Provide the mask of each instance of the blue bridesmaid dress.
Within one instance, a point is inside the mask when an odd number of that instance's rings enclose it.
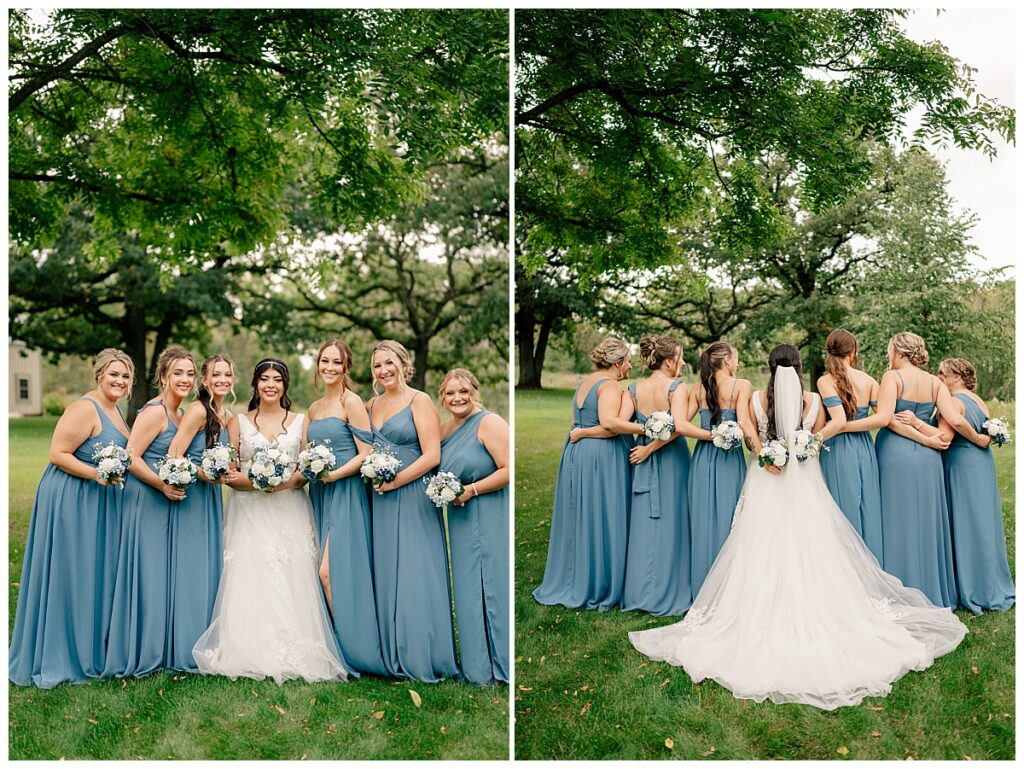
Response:
[[[1008,610],[1015,602],[1015,589],[1008,565],[1001,502],[991,448],[982,449],[956,433],[950,446],[943,454],[947,498],[950,512],[958,603],[978,616],[985,609]],[[982,433],[982,424],[987,418],[978,404],[966,394],[958,392],[955,396],[964,404],[965,416],[977,432]]]
[[[487,685],[497,681],[508,682],[510,638],[509,617],[509,495],[507,487],[473,497],[462,507],[450,505],[447,510],[456,623],[463,676],[472,683]],[[494,473],[498,467],[478,436],[480,422],[490,412],[481,411],[469,416],[463,424],[442,441],[440,469],[455,474],[466,488]]]
[[[373,578],[372,528],[369,497],[361,474],[357,474],[332,482],[314,481],[309,488],[319,540],[321,564],[327,547],[333,608],[331,616],[333,631],[347,668],[353,676],[363,672],[384,676],[388,674],[382,655]],[[338,468],[351,461],[358,453],[355,439],[371,445],[374,440],[372,433],[353,426],[338,417],[326,417],[308,422],[307,435],[310,443],[323,443],[328,440]]]
[[[51,688],[65,681],[79,683],[102,675],[114,590],[123,490],[74,476],[50,463],[41,477],[34,504],[21,574],[14,627],[9,652],[9,680],[18,685]],[[113,443],[124,448],[128,440],[93,399],[85,397],[97,408],[102,425],[100,433],[85,440],[73,453],[81,461],[94,467],[93,454],[98,445]]]
[[[377,614],[384,665],[389,675],[431,682],[458,675],[455,649],[446,543],[442,513],[426,496],[424,483],[417,479],[396,490],[372,495],[374,584],[376,592]],[[422,455],[410,403],[372,431],[374,442],[391,448],[406,469]]]
[[[949,519],[941,452],[894,433],[886,427],[877,432],[875,445],[878,463],[882,516],[883,552],[882,565],[885,571],[897,577],[907,586],[921,590],[934,605],[953,608],[957,603]],[[897,396],[895,412],[912,411],[922,420],[931,421],[935,401],[920,402]],[[906,386],[898,373],[900,396]]]
[[[682,615],[692,604],[689,557],[690,549],[690,520],[687,488],[690,465],[690,451],[685,437],[677,436],[674,440],[658,449],[645,461],[633,466],[632,502],[624,584],[621,609],[625,611],[640,610],[656,616]],[[630,385],[629,391],[634,400],[636,421],[643,425],[649,416],[642,413],[636,403],[636,383]],[[667,391],[670,399],[680,383],[674,380]],[[638,444],[645,445],[652,441],[642,434]]]
[[[730,531],[734,512],[746,477],[746,465],[742,446],[726,451],[718,448],[709,440],[697,440],[690,465],[688,483],[688,497],[690,521],[690,580],[692,595],[696,597]],[[719,422],[738,421],[737,410],[732,407],[736,384],[735,379],[729,400],[730,408],[721,409]],[[713,427],[710,408],[699,408],[701,428],[709,431]]]
[[[104,676],[142,676],[164,667],[168,642],[170,579],[170,542],[171,520],[177,508],[164,494],[130,474],[125,484],[120,544],[112,614]],[[160,461],[166,456],[177,430],[163,402],[149,402],[139,409],[162,407],[167,418],[167,426],[143,452],[142,459],[155,472]],[[194,493],[194,486],[185,493]]]
[[[827,450],[819,453],[819,462],[825,482],[833,498],[880,564],[883,560],[882,519],[878,464],[874,445],[869,431],[843,432],[826,441]],[[843,405],[839,396],[822,397],[822,404],[827,409]],[[869,410],[868,406],[858,406],[853,421],[867,418]],[[875,407],[876,403],[872,401],[869,406]]]
[[[542,584],[532,593],[540,604],[603,610],[620,604],[624,582],[631,490],[631,475],[628,444],[619,436],[611,438],[584,438],[574,443],[566,440],[558,471],[545,573]],[[582,406],[578,405],[578,388],[573,397],[573,427],[587,428],[599,425],[597,390],[606,377],[595,382],[585,397]]]
[[[210,623],[222,568],[223,486],[199,479],[187,489],[185,499],[178,503],[170,518],[170,555],[169,610],[165,667],[186,672],[199,672],[191,650]],[[184,454],[199,468],[202,464],[202,455],[206,448],[206,431],[203,427],[196,434]],[[227,445],[229,440],[226,428],[222,428],[219,438],[220,444]]]

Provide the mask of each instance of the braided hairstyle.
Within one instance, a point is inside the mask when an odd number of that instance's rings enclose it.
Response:
[[[208,374],[212,375],[214,367],[220,362],[227,363],[234,379],[235,373],[233,362],[226,355],[216,354],[210,356],[203,361],[197,395],[197,399],[203,406],[205,410],[205,422],[206,448],[211,448],[219,441],[221,429],[223,424],[213,405],[213,394],[208,390],[203,381]],[[231,394],[234,398],[234,390]]]
[[[835,329],[828,335],[826,342],[826,369],[833,378],[837,392],[842,403],[847,419],[853,419],[856,413],[856,395],[844,361],[846,357],[852,355],[851,365],[855,365],[857,359],[858,349],[857,341],[853,334],[843,329]]]
[[[800,381],[801,389],[801,414],[803,407],[802,401],[803,393],[802,366],[800,354],[795,346],[788,344],[781,344],[773,348],[769,356],[770,378],[766,389],[767,401],[767,440],[774,440],[779,438],[775,423],[775,411],[774,388],[776,370],[779,366],[790,367],[794,368]]]
[[[641,339],[639,345],[639,352],[646,368],[652,371],[659,369],[665,360],[669,360],[675,357],[681,350],[681,346],[672,336],[649,334]]]
[[[290,378],[289,370],[284,362],[275,358],[265,358],[257,363],[254,372],[251,383],[252,393],[248,406],[248,410],[255,410],[256,414],[253,419],[254,425],[258,431],[258,419],[260,400],[257,386],[261,376],[268,370],[272,369],[281,374],[283,382],[283,390],[280,401],[285,413],[282,419],[282,430],[284,430],[291,407],[291,401],[287,394]]]
[[[974,391],[977,385],[977,372],[975,366],[965,359],[959,358],[949,358],[940,362],[939,370],[949,375],[957,376],[961,378],[965,387],[969,390]]]
[[[722,409],[719,403],[718,385],[715,374],[729,359],[735,351],[733,347],[724,341],[716,341],[711,343],[702,351],[699,361],[699,369],[700,381],[706,393],[707,404],[711,414],[711,425],[717,424],[720,417]]]

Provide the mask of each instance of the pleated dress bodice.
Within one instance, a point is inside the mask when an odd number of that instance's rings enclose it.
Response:
[[[449,505],[447,515],[451,552],[452,578],[462,674],[469,681],[483,685],[509,680],[509,654],[511,638],[509,623],[509,562],[508,547],[509,525],[509,491],[507,486],[472,497],[461,507]],[[441,469],[457,476],[466,488],[496,473],[497,464],[479,438],[480,424],[490,412],[482,410],[467,417],[463,423],[441,442]]]

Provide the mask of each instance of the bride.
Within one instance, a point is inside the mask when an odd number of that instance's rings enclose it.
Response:
[[[303,415],[291,412],[287,389],[290,375],[284,363],[273,358],[258,362],[252,379],[253,393],[247,414],[234,417],[228,427],[231,444],[239,448],[240,472],[229,474],[228,483],[233,489],[225,509],[223,569],[210,624],[192,651],[201,673],[260,679],[271,677],[278,683],[300,677],[308,681],[345,680],[348,674],[339,655],[322,597],[318,575],[318,552],[311,505],[307,495],[299,489],[304,482],[300,472],[269,493],[254,489],[246,473],[255,448],[274,443],[297,458],[300,448]]]
[[[968,630],[950,610],[933,606],[923,594],[885,573],[832,499],[815,458],[800,464],[793,455],[793,433],[799,428],[816,431],[825,423],[818,395],[803,392],[799,352],[792,345],[778,345],[769,357],[771,376],[766,392],[754,393],[751,401],[759,430],[752,463],[735,513],[732,531],[684,620],[673,625],[628,634],[632,643],[643,654],[684,668],[695,683],[709,677],[731,691],[736,698],[807,704],[826,710],[858,704],[865,696],[886,696],[895,680],[911,670],[923,670],[959,644]],[[756,458],[763,442],[777,438],[789,446],[790,458],[784,468],[758,468]]]

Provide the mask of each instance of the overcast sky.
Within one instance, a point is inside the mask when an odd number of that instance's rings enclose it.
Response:
[[[974,261],[977,266],[987,269],[1014,264],[1016,147],[998,140],[998,157],[990,161],[981,152],[931,147],[931,152],[946,163],[950,193],[959,205],[976,213],[979,218],[972,235],[979,252]],[[976,69],[975,79],[977,92],[997,99],[1004,105],[1015,107],[1015,54],[1014,45],[1015,13],[1010,10],[946,10],[938,14],[933,10],[913,10],[904,23],[909,38],[922,42],[940,41],[954,57]]]

